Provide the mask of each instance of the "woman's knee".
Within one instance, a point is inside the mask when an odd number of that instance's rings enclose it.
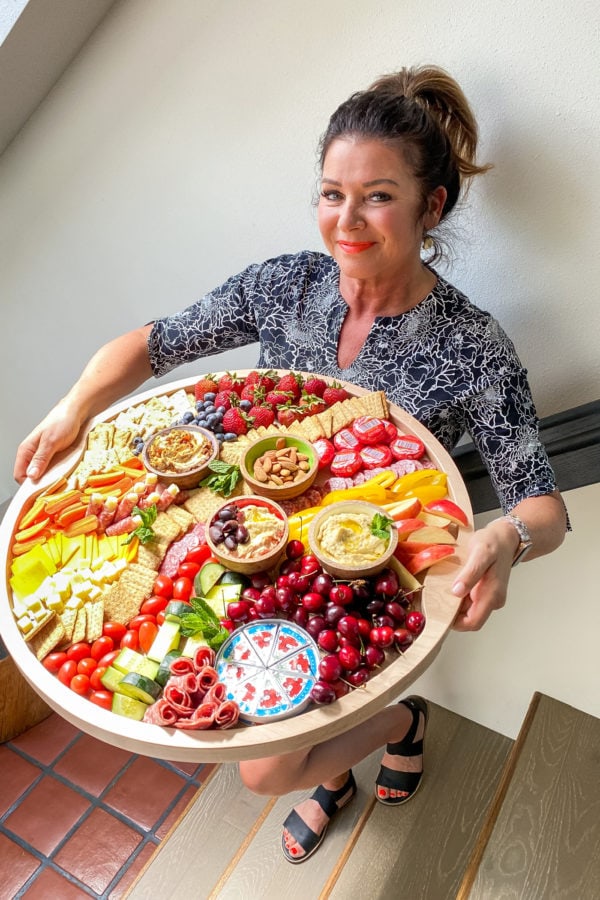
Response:
[[[261,759],[239,762],[239,770],[241,779],[244,785],[254,793],[262,795],[271,795],[275,794],[272,774],[268,765],[266,765]]]

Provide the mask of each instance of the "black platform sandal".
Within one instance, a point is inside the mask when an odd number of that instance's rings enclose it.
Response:
[[[413,797],[421,782],[423,772],[403,772],[392,769],[382,764],[375,785],[375,796],[380,803],[387,805],[399,805],[406,802]],[[412,712],[412,722],[405,737],[399,742],[387,744],[386,752],[391,755],[409,757],[423,754],[423,738],[417,741],[413,740],[418,730],[421,713],[424,718],[424,728],[427,724],[428,710],[427,703],[423,698],[416,696],[411,696],[399,702]],[[403,796],[390,797],[388,793],[389,789],[402,792]]]
[[[328,821],[320,835],[309,828],[294,808],[284,822],[283,826],[294,838],[304,851],[303,855],[296,857],[288,849],[282,835],[282,853],[289,862],[295,864],[303,862],[316,852],[324,839],[330,822]],[[350,769],[346,783],[337,791],[329,791],[321,785],[315,791],[310,798],[318,803],[323,811],[330,819],[353,799],[357,791],[357,786],[352,772]],[[341,806],[337,806],[337,801],[350,791],[352,793]]]

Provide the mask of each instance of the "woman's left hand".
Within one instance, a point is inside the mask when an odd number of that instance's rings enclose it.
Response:
[[[469,547],[467,561],[459,573],[453,585],[453,593],[463,599],[453,627],[459,631],[473,631],[481,628],[494,610],[500,609],[505,605],[509,579],[513,558],[518,545],[518,536],[512,527],[496,520],[473,535]]]

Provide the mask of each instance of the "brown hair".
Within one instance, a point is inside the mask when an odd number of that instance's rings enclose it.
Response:
[[[320,165],[322,170],[327,150],[335,139],[353,136],[365,139],[377,139],[400,146],[406,160],[420,184],[424,208],[431,192],[440,185],[446,188],[447,197],[441,217],[442,221],[449,215],[461,195],[465,196],[473,176],[486,172],[492,166],[476,164],[478,132],[477,123],[466,97],[457,82],[443,69],[433,66],[408,68],[380,77],[367,90],[355,93],[334,112],[320,143]],[[433,259],[442,254],[437,244]]]

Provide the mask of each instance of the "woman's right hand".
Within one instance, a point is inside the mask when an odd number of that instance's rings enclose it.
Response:
[[[18,448],[14,469],[14,478],[20,484],[28,477],[36,481],[44,474],[56,454],[72,445],[78,436],[82,423],[82,419],[70,405],[67,400],[63,398],[44,419],[21,443]]]

